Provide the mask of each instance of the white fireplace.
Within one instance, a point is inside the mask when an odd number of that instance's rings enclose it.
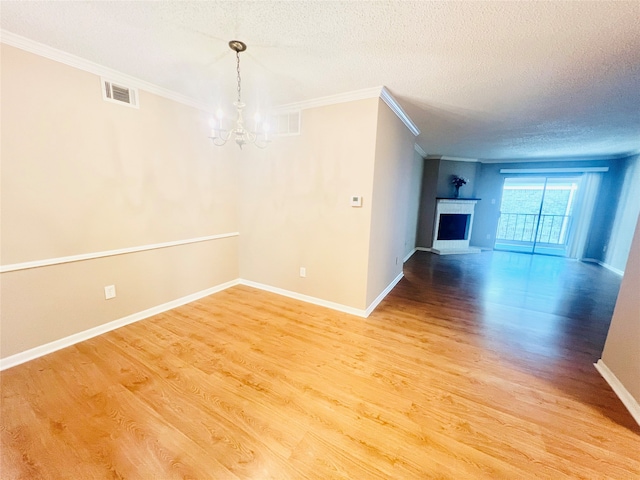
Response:
[[[433,243],[431,250],[434,253],[442,255],[449,254],[474,253],[479,253],[481,249],[469,246],[472,229],[475,206],[479,199],[461,199],[437,198]]]

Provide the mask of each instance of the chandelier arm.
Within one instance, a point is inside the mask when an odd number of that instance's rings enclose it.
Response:
[[[262,149],[267,147],[270,142],[267,138],[261,140],[261,133],[257,132],[246,131],[246,139],[247,139],[246,143],[254,145],[257,147]]]
[[[222,146],[226,144],[228,140],[228,137],[227,139],[223,139],[219,137],[210,137],[212,141],[215,146]]]
[[[253,142],[253,146],[254,144],[257,148],[264,149],[268,146],[270,142],[268,141],[264,141],[264,143],[259,143],[258,141],[254,141],[256,142]]]
[[[208,137],[213,141],[214,145],[219,146],[221,146],[227,143],[227,142],[230,138],[234,130],[229,131],[221,130],[215,130],[216,134],[217,135]]]
[[[246,134],[247,143],[255,143],[257,136],[255,133],[248,130],[245,130]]]

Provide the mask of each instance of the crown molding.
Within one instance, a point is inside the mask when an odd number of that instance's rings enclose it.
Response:
[[[284,112],[294,110],[302,110],[311,108],[315,108],[371,98],[381,98],[407,127],[415,137],[420,134],[420,130],[406,113],[389,91],[383,86],[379,86],[370,88],[307,100],[303,101],[280,105],[273,109],[277,112]]]
[[[441,159],[444,160],[460,162],[479,162],[479,159],[475,158],[460,157],[448,156],[442,156]]]
[[[382,86],[380,97],[391,109],[398,117],[407,127],[415,137],[420,134],[420,131],[416,125],[406,113],[399,104],[386,87]]]
[[[427,158],[427,155],[425,151],[416,143],[414,145],[414,149],[423,159]]]
[[[87,72],[145,91],[207,112],[211,111],[210,107],[199,101],[157,85],[63,51],[16,34],[0,28],[0,42]],[[274,110],[280,112],[313,108],[364,99],[380,97],[416,137],[421,132],[391,94],[383,85],[304,101],[277,106]]]
[[[327,96],[296,102],[280,105],[273,108],[276,112],[307,109],[333,105],[343,103],[359,100],[380,97],[381,95],[381,91],[383,87],[374,87],[365,89]]]
[[[480,159],[481,163],[492,164],[528,163],[559,162],[595,161],[604,161],[621,160],[635,156],[640,154],[640,151],[632,151],[613,154],[599,155],[585,155],[561,157],[538,157],[522,158],[500,159]]]
[[[527,174],[558,173],[603,173],[609,171],[609,167],[570,167],[568,168],[501,168],[499,172],[509,174],[518,174],[523,173]]]
[[[442,155],[428,155],[424,158],[431,160],[442,160],[462,162],[480,162],[480,160],[476,158],[459,157]]]
[[[212,111],[209,107],[194,99],[132,76],[52,47],[2,29],[0,29],[0,42],[13,47],[18,48],[78,69],[90,73],[107,78],[125,85],[137,88],[182,104],[206,111]]]
[[[441,155],[424,155],[425,160],[443,160],[465,162],[476,162],[484,164],[507,164],[530,163],[559,162],[594,161],[605,161],[620,160],[632,157],[640,154],[638,151],[633,151],[629,152],[624,152],[616,154],[604,155],[590,155],[566,157],[542,157],[502,159],[482,159]]]

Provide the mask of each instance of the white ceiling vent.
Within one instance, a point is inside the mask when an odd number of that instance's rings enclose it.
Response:
[[[296,110],[294,111],[280,113],[273,115],[273,133],[277,135],[283,136],[300,135],[301,110]]]
[[[101,77],[103,100],[111,102],[126,105],[136,108],[139,108],[138,97],[138,91],[136,88],[128,87]]]

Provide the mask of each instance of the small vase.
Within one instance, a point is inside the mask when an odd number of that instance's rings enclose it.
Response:
[[[459,193],[460,187],[454,185],[454,192],[453,197],[455,198],[459,198]]]

